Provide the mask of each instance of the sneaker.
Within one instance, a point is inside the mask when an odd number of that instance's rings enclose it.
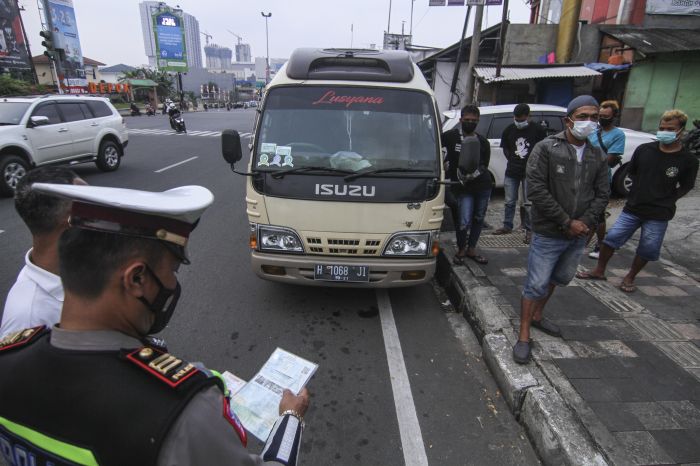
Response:
[[[597,246],[596,246],[593,251],[591,251],[588,255],[589,258],[598,260],[600,252],[600,248]]]
[[[512,231],[512,229],[507,229],[509,228],[502,227],[492,232],[492,235],[501,235],[510,234]]]
[[[516,363],[521,364],[525,364],[529,363],[531,357],[531,353],[530,342],[518,341],[513,348],[513,358]]]

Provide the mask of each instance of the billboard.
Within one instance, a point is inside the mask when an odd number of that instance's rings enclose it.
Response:
[[[25,42],[20,15],[16,0],[0,0],[0,68],[7,69],[11,74],[14,71],[26,71],[31,70],[32,66]]]
[[[183,22],[182,18],[171,11],[167,10],[154,13],[152,17],[154,36],[156,47],[156,54],[157,66],[159,70],[184,72],[188,71]]]
[[[61,66],[63,74],[62,81],[63,87],[67,88],[69,92],[84,92],[88,82],[85,76],[84,65],[76,19],[72,0],[47,0],[47,11],[50,16],[49,23],[52,28],[55,46],[64,50],[64,56],[61,60]]]
[[[700,15],[700,0],[647,0],[646,5],[646,14],[652,14],[677,15]]]

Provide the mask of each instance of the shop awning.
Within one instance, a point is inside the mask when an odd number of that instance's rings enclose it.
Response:
[[[700,50],[700,29],[660,28],[649,28],[629,26],[619,26],[607,25],[599,27],[601,31],[615,38],[630,47],[635,49],[643,54],[656,54],[663,53],[697,51]]]
[[[496,67],[474,67],[476,76],[485,83],[522,80],[535,79],[562,78],[593,77],[602,74],[585,66],[553,66],[549,67],[502,67],[500,76],[496,77]]]
[[[128,82],[133,88],[150,87],[157,87],[158,85],[155,81],[148,79],[129,79]]]

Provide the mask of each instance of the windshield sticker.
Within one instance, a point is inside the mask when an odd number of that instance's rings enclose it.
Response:
[[[359,96],[343,95],[337,95],[333,90],[329,90],[319,99],[313,102],[313,105],[328,104],[344,104],[347,109],[354,104],[371,104],[380,105],[384,103],[384,98],[380,97]]]
[[[260,154],[259,160],[257,166],[270,166],[270,157],[274,156],[277,146],[275,143],[261,143]]]
[[[276,148],[275,155],[271,164],[272,165],[280,166],[280,163],[284,160],[284,162],[281,166],[292,166],[292,156],[291,158],[292,146],[277,146]]]

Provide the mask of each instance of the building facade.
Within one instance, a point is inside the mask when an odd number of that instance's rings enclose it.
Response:
[[[182,13],[183,19],[188,69],[203,69],[199,25],[198,21],[195,17],[174,7],[173,11]],[[157,67],[156,47],[152,21],[152,16],[160,8],[164,6],[169,6],[165,2],[153,1],[144,1],[139,4],[139,8],[140,14],[145,53],[148,58],[149,66],[155,68]]]
[[[235,50],[236,62],[241,63],[251,63],[251,52],[250,45],[245,43],[235,45]]]
[[[231,49],[227,47],[223,47],[216,44],[211,44],[206,46],[205,45],[206,68],[209,70],[214,70],[218,71],[223,70],[232,70],[232,61],[233,53]]]

